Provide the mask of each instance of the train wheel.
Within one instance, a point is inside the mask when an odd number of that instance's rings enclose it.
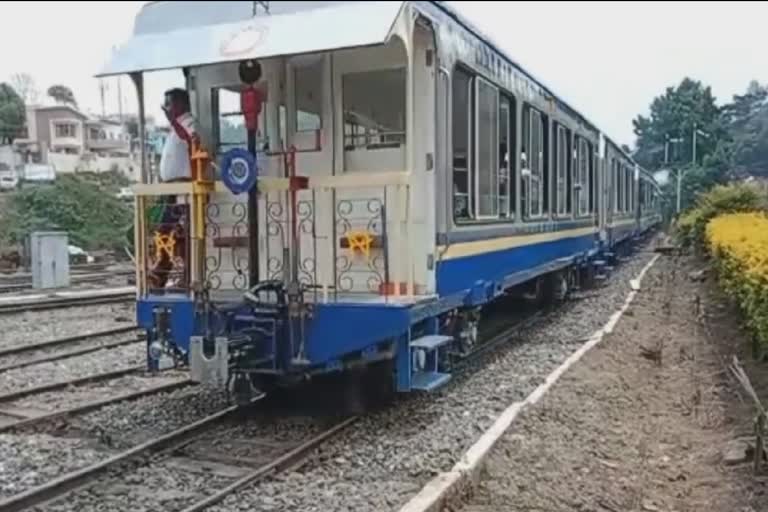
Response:
[[[580,288],[583,290],[589,289],[594,287],[595,283],[595,267],[590,263],[583,268],[579,271],[580,276],[579,277]]]
[[[569,271],[566,270],[545,275],[538,278],[536,285],[536,304],[539,306],[548,306],[566,300],[570,290],[569,279]]]
[[[387,406],[395,399],[394,360],[387,360],[378,362],[369,366],[364,382],[366,403],[367,408],[372,409],[382,408]]]
[[[364,413],[365,411],[366,374],[365,369],[359,368],[353,368],[346,371],[343,380],[343,408],[346,414],[351,414],[355,415]]]

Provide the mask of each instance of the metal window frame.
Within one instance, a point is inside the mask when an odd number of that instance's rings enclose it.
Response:
[[[528,181],[528,185],[527,212],[529,221],[543,218],[543,183],[544,131],[543,113],[531,106],[526,104],[525,106],[529,111],[528,122],[529,120],[529,128],[528,133],[529,137],[528,144],[529,163],[528,167],[531,172]],[[537,168],[535,173],[534,168],[532,164],[534,128],[534,118],[538,118],[539,123],[538,137]],[[538,194],[538,213],[534,214],[532,211],[532,191],[535,183]]]
[[[475,108],[475,129],[474,138],[476,150],[474,156],[475,169],[474,178],[474,195],[476,199],[474,212],[476,220],[490,220],[500,218],[499,213],[498,180],[499,169],[497,164],[495,170],[497,182],[496,191],[496,214],[481,215],[480,210],[480,164],[479,166],[480,150],[480,87],[484,84],[491,88],[495,93],[495,105],[491,110],[497,114],[497,131],[495,145],[492,140],[491,154],[498,154],[498,117],[500,98],[500,93],[499,88],[489,81],[482,77],[476,75],[475,80],[474,98]],[[495,171],[491,168],[491,174]]]
[[[506,136],[507,158],[506,166],[507,178],[505,190],[507,201],[505,216],[504,218],[510,220],[514,219],[515,215],[512,208],[511,187],[512,179],[516,179],[516,174],[512,166],[513,162],[512,147],[511,143],[512,137],[512,125],[517,123],[511,118],[512,110],[512,101],[508,95],[499,90],[498,99],[498,123],[499,127],[497,130],[498,142],[501,143],[501,132],[500,128],[504,101],[506,101],[506,117],[507,131]],[[502,197],[499,193],[498,200],[498,218],[501,218],[502,213],[501,202]],[[499,162],[497,176],[497,184],[501,173],[502,162]]]
[[[555,187],[557,193],[555,209],[555,214],[560,217],[565,217],[569,215],[567,198],[568,190],[568,141],[569,135],[567,130],[562,124],[556,123],[557,131],[557,145]]]

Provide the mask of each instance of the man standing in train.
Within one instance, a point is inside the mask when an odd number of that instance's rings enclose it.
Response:
[[[176,88],[166,91],[162,108],[172,129],[165,143],[161,156],[159,171],[161,183],[185,182],[191,180],[191,153],[193,148],[200,143],[196,121],[191,112],[189,96],[185,89]],[[154,252],[160,256],[155,263],[152,273],[154,287],[162,289],[177,289],[187,284],[188,276],[186,265],[186,234],[185,225],[188,218],[188,206],[176,203],[176,196],[162,196],[160,206],[162,214],[156,229],[155,244],[162,240],[163,249]]]
[[[172,129],[167,139],[161,156],[160,167],[160,180],[165,183],[170,182],[187,181],[191,180],[191,167],[190,158],[193,145],[199,143],[199,139],[196,120],[191,112],[189,96],[185,89],[175,88],[165,92],[165,102],[162,108]]]

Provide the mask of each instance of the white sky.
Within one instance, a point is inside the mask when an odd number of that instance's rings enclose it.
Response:
[[[687,75],[711,85],[720,102],[728,101],[733,94],[743,92],[752,78],[768,84],[768,68],[765,64],[765,24],[768,19],[768,3],[730,2],[605,2],[451,2],[527,69],[622,144],[633,142],[631,120],[639,113],[647,113],[652,98]],[[55,82],[71,87],[80,105],[96,114],[101,111],[98,81],[92,77],[109,55],[112,47],[130,37],[134,16],[144,2],[0,2],[0,81],[8,80],[13,73],[26,72],[33,76],[41,93]],[[181,83],[180,74],[152,74],[148,80],[147,112],[158,116],[162,90]],[[128,78],[121,79],[125,111],[136,111],[133,87]],[[109,79],[106,103],[107,112],[117,112],[117,79]]]

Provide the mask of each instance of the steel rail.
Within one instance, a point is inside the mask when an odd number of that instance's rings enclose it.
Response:
[[[278,473],[297,466],[308,458],[315,449],[328,439],[348,427],[360,418],[355,416],[346,419],[308,440],[272,461],[248,473],[229,485],[197,503],[186,508],[181,512],[200,512],[211,506],[220,502],[231,493],[270,475]]]
[[[206,429],[214,423],[228,416],[238,409],[238,405],[232,405],[207,417],[112,456],[103,461],[61,476],[51,481],[0,501],[0,512],[18,512],[56,499],[67,493],[78,489],[86,485],[91,481],[105,474],[111,469],[139,456],[147,455],[167,448],[172,445],[183,442],[188,438]]]

